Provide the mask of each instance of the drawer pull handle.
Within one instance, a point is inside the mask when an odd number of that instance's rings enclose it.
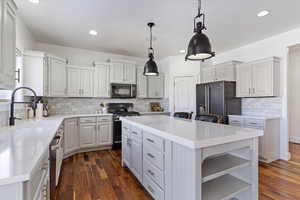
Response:
[[[138,133],[134,131],[132,131],[133,134],[138,135]]]
[[[128,130],[128,128],[126,127],[122,127],[126,130]]]
[[[147,155],[151,158],[155,158],[155,156],[150,153],[147,153]]]
[[[252,122],[249,124],[256,125],[257,125],[257,123]]]
[[[148,141],[152,143],[155,143],[155,141],[151,139],[147,138],[147,142]]]
[[[155,173],[150,170],[148,170],[148,172],[151,176],[155,176]]]
[[[151,193],[155,194],[155,190],[149,185],[147,187]]]

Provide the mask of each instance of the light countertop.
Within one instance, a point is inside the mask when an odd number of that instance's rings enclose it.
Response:
[[[123,117],[120,119],[123,121],[141,128],[152,133],[164,138],[193,149],[198,148],[203,148],[237,141],[254,138],[263,135],[263,131],[261,130],[237,127],[227,125],[204,122],[192,120],[187,120],[166,116],[160,115],[155,116]]]
[[[282,117],[278,116],[263,116],[247,115],[229,115],[229,117],[236,117],[241,118],[245,119],[243,118],[251,119],[266,120],[279,119]]]
[[[56,133],[63,120],[67,118],[81,117],[98,116],[111,116],[111,114],[93,114],[89,115],[73,115],[55,116],[38,120],[32,120],[16,121],[17,125],[12,127],[8,127],[0,128],[0,186],[3,185],[19,182],[23,182],[29,180],[31,172],[39,160],[49,147],[49,145]]]

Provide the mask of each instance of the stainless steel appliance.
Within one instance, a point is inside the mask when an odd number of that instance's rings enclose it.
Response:
[[[227,81],[220,81],[218,82],[206,83],[202,84],[198,84],[196,88],[196,102],[197,110],[196,115],[199,116],[203,115],[207,116],[210,115],[217,116],[219,120],[217,121],[227,124],[228,122],[228,115],[234,115],[232,114],[241,115],[241,99],[236,97],[236,83]]]
[[[115,149],[121,149],[122,141],[122,123],[120,119],[119,120],[120,117],[131,116],[138,116],[140,115],[138,112],[130,110],[133,108],[133,104],[131,103],[109,103],[108,105],[107,103],[108,109],[108,113],[112,113],[113,115],[113,144],[112,148]]]
[[[53,139],[50,145],[49,149],[50,171],[50,200],[55,200],[55,193],[56,187],[58,183],[60,174],[63,157],[63,126],[61,126],[58,130],[56,135]]]
[[[137,88],[135,84],[120,84],[112,83],[111,86],[111,97],[114,98],[135,98],[137,94]]]

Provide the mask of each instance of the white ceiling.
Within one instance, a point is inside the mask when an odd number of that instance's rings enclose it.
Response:
[[[179,49],[186,49],[188,43],[193,33],[193,18],[196,14],[197,0],[41,0],[40,4],[33,4],[26,0],[15,0],[19,8],[19,13],[35,37],[37,41],[60,45],[82,48],[99,51],[103,51],[131,56],[146,57],[147,53],[149,35],[148,31],[147,22],[153,21],[158,25],[153,29],[154,34],[157,39],[154,43],[154,48],[156,51],[156,57],[163,57],[179,54]],[[300,0],[202,0],[207,20],[207,34],[211,39],[213,48],[217,53],[244,45],[300,26]],[[263,18],[259,18],[255,15],[264,8],[271,12],[269,16]],[[87,33],[92,29],[98,30],[99,34],[97,37],[92,37]]]

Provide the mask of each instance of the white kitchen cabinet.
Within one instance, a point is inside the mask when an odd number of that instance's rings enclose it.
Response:
[[[103,123],[99,123],[97,126],[97,135],[96,137],[97,145],[111,145],[112,143],[112,123],[108,122],[109,123],[105,122]]]
[[[97,97],[109,98],[110,96],[110,67],[108,63],[95,63],[94,83],[94,96]]]
[[[112,61],[110,65],[110,82],[113,83],[136,84],[136,68],[135,63],[126,61]]]
[[[122,124],[122,164],[124,167],[124,163],[128,168],[130,168],[131,152],[130,133],[130,128],[127,124],[123,123]]]
[[[38,96],[58,96],[56,97],[66,96],[67,83],[66,72],[66,64],[67,60],[62,58],[47,54],[43,52],[35,51],[28,51],[24,53],[24,73],[23,71],[24,79],[24,85],[31,88],[35,90]],[[32,93],[26,91],[24,95],[32,95]]]
[[[147,98],[148,96],[148,91],[147,93],[148,87],[147,89],[148,81],[147,77],[143,75],[144,70],[142,69],[144,68],[138,68],[137,71],[137,98]]]
[[[1,47],[0,52],[0,89],[6,89],[10,90],[14,89],[15,85],[16,55],[16,16],[17,6],[13,0],[0,0],[0,10],[1,8],[0,15],[1,13],[0,20],[0,31],[1,29],[0,38],[0,43]]]
[[[229,118],[229,124],[233,126],[243,127],[248,128],[263,130],[264,131],[264,135],[260,137],[259,138],[259,157],[261,161],[266,162],[268,163],[276,160],[280,158],[280,118],[278,117],[260,117],[250,116],[230,115]]]
[[[67,68],[67,73],[68,85],[67,83],[68,96],[73,97],[91,97],[93,96],[94,84],[94,79],[93,75],[94,69],[89,67],[80,67],[68,65]]]
[[[238,61],[229,61],[231,62],[227,62],[211,66],[206,66],[202,68],[201,69],[201,75],[202,73],[201,79],[201,83],[206,83],[218,81],[236,81],[236,67],[239,63],[240,64],[242,63]]]
[[[237,85],[236,83],[237,91],[237,97],[265,97],[280,96],[280,59],[275,57],[271,57],[273,58],[264,59],[244,64],[237,66]]]
[[[142,155],[142,142],[138,140],[132,139],[131,142],[131,161],[130,168],[133,173],[137,178],[139,180],[142,182],[143,170],[142,166],[143,162]]]
[[[50,81],[49,86],[50,96],[60,97],[61,96],[66,96],[67,94],[67,82],[66,78],[67,74],[66,69],[66,60],[52,57],[48,57],[49,67],[50,74],[49,72],[49,79]]]
[[[75,118],[73,119],[66,119],[64,123],[64,153],[65,155],[70,153],[74,151],[79,148],[79,143],[78,120],[79,119]]]
[[[79,140],[80,148],[90,147],[95,146],[96,139],[96,135],[97,129],[96,123],[80,123],[79,134]]]
[[[148,79],[148,98],[163,98],[164,96],[164,77],[161,73],[159,76],[149,76]]]

